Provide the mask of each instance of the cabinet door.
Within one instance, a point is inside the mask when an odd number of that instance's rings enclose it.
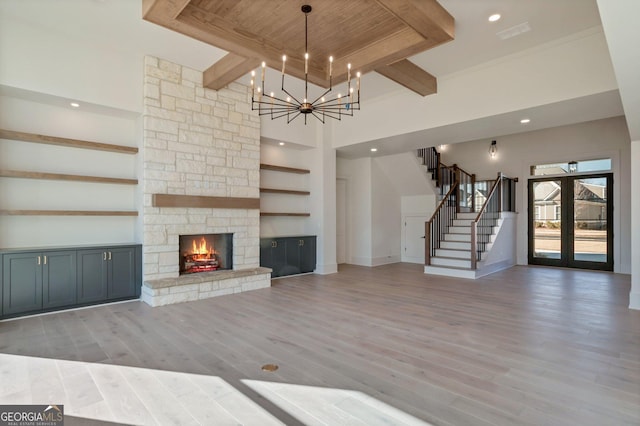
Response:
[[[107,296],[108,268],[107,250],[81,250],[77,252],[77,303],[87,303],[106,300]]]
[[[272,253],[273,239],[267,238],[261,238],[260,241],[260,266],[269,268],[273,268]]]
[[[316,265],[316,237],[304,237],[300,239],[302,243],[300,250],[300,273],[314,272]]]
[[[302,239],[297,237],[291,238],[286,238],[286,264],[283,275],[290,275],[297,274],[301,272],[300,268],[302,247]]]
[[[135,247],[122,247],[120,248],[111,248],[107,249],[108,271],[108,281],[107,298],[114,299],[133,297],[136,295],[136,283],[135,272],[136,268],[135,251]]]
[[[286,252],[285,239],[279,238],[270,239],[266,238],[261,240],[260,251],[260,265],[272,269],[272,277],[276,277],[284,275],[283,271],[287,262],[285,262]]]
[[[3,315],[7,315],[32,311],[42,310],[42,255],[39,253],[17,253],[3,255]]]
[[[73,305],[76,303],[76,251],[43,252],[43,305],[43,309]]]

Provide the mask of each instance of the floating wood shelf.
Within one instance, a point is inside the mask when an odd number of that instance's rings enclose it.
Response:
[[[134,154],[138,153],[138,148],[134,147],[110,144],[65,138],[50,136],[0,129],[0,138],[4,139],[28,142],[44,144],[64,146],[84,149],[88,149],[129,154]]]
[[[309,217],[311,213],[287,213],[267,212],[262,212],[261,211],[260,216],[266,217],[279,216],[286,216],[305,217]]]
[[[260,198],[254,198],[226,197],[202,196],[176,195],[174,194],[153,194],[152,199],[152,203],[153,207],[179,207],[233,209],[260,209]]]
[[[301,195],[310,195],[310,191],[289,190],[285,189],[265,188],[260,188],[260,192],[263,193],[275,193],[282,194]]]
[[[39,216],[138,216],[138,211],[119,211],[97,210],[89,210],[85,211],[75,210],[0,210],[0,215],[10,215]]]
[[[71,181],[88,182],[99,183],[116,184],[137,185],[139,180],[135,179],[117,178],[93,176],[60,174],[54,173],[32,172],[28,171],[6,170],[0,170],[0,177],[9,177],[35,179],[56,180]]]
[[[309,174],[311,170],[294,168],[280,166],[265,164],[260,163],[260,169],[263,170],[267,170],[283,172],[289,173],[304,174]]]

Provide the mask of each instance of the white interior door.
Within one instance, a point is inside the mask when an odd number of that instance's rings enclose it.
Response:
[[[336,184],[336,259],[338,264],[346,263],[347,259],[347,214],[346,179],[337,179]]]
[[[425,216],[404,216],[404,249],[402,255],[402,262],[418,263],[423,264],[425,259],[425,241],[424,237],[425,233],[425,223],[429,218]]]

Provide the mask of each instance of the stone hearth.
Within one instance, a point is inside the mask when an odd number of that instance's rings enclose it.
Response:
[[[271,269],[259,267],[237,271],[224,271],[208,272],[177,277],[145,281],[141,293],[141,300],[153,307],[175,303],[199,300],[224,295],[263,288],[270,286],[270,280],[264,280],[265,273],[270,279]]]

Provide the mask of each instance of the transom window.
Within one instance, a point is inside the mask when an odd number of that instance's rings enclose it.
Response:
[[[577,161],[572,161],[560,163],[543,164],[531,166],[531,176],[555,175],[559,175],[571,173],[599,172],[610,171],[612,167],[612,162],[610,158],[606,158],[604,159],[587,160]]]

